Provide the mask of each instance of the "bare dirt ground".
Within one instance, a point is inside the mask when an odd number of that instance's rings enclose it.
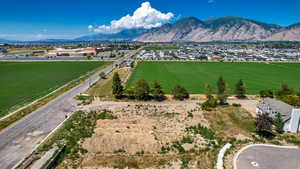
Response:
[[[177,149],[171,148],[164,153],[161,147],[171,147],[174,142],[181,140],[188,135],[186,131],[186,127],[195,126],[199,124],[203,126],[209,126],[208,121],[204,119],[203,113],[200,108],[197,102],[169,102],[142,104],[126,104],[111,102],[111,104],[106,102],[107,107],[103,107],[111,112],[118,119],[108,120],[98,120],[93,136],[87,139],[83,142],[83,146],[88,152],[81,160],[80,168],[88,169],[113,168],[123,168],[126,166],[132,168],[180,168],[188,164],[190,168],[210,168],[214,160],[214,156],[208,152],[204,152],[200,155],[193,155],[193,157],[184,157],[179,153]],[[193,135],[193,141],[188,143],[180,142],[182,148],[186,151],[197,149],[205,149],[207,145],[207,141],[199,135]],[[202,161],[208,159],[204,162]]]

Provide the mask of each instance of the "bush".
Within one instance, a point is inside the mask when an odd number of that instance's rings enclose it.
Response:
[[[175,86],[172,90],[173,98],[176,100],[181,100],[181,101],[185,99],[188,99],[189,98],[189,94],[185,88],[179,85]]]
[[[126,96],[130,99],[135,99],[135,89],[133,88],[129,88],[127,89],[126,89],[124,93],[125,93]]]
[[[300,98],[298,96],[294,95],[286,95],[284,96],[278,96],[277,98],[282,101],[293,106],[297,106],[296,107],[300,106]]]
[[[267,97],[272,98],[274,97],[274,94],[272,90],[266,89],[268,90],[261,90],[260,93],[260,97],[265,98]]]
[[[281,88],[281,89],[276,92],[276,95],[279,96],[283,96],[290,95],[294,94],[294,90],[289,88],[288,84],[286,83],[282,83]]]
[[[106,119],[113,120],[113,119],[117,119],[117,117],[115,117],[112,113],[107,111],[105,111],[101,112],[98,116],[98,119],[102,119],[102,120]]]
[[[191,132],[195,134],[199,134],[204,138],[208,140],[213,140],[217,137],[215,137],[215,133],[210,129],[201,125],[202,124],[197,124],[199,125],[193,126],[186,128],[186,131]]]
[[[202,104],[201,103],[201,108],[204,110],[210,111],[212,109],[210,108],[215,108],[217,105],[217,101],[213,96],[209,95],[208,98],[208,100]]]
[[[241,104],[233,103],[232,106],[237,107],[241,107]]]

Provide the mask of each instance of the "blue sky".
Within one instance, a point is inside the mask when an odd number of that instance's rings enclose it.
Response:
[[[0,0],[0,38],[10,39],[29,40],[52,38],[71,38],[93,33],[88,28],[89,25],[94,25],[93,30],[104,31],[94,28],[103,25],[110,26],[111,20],[117,20],[128,14],[132,15],[135,10],[141,6],[144,1],[140,0],[53,0]],[[182,17],[191,16],[195,16],[202,20],[212,17],[218,17],[227,15],[234,16],[238,16],[265,22],[277,24],[284,26],[300,22],[300,0],[148,0],[153,8],[154,8],[169,19],[171,15],[166,15],[172,12],[172,20]],[[160,18],[155,18],[150,22],[152,23],[158,19],[161,24],[167,21]],[[118,31],[120,27],[112,29],[108,27],[109,30]]]

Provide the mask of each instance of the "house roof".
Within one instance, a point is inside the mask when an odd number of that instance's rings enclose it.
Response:
[[[269,98],[265,98],[264,100],[260,102],[258,106],[260,107],[263,106],[267,105],[268,106],[273,110],[271,111],[274,111],[281,114],[283,117],[284,121],[288,120],[289,119],[290,119],[292,111],[294,108],[294,107],[288,104],[276,99]]]

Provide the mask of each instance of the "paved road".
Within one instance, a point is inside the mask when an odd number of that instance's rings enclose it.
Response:
[[[65,119],[65,115],[67,115],[71,113],[77,109],[77,101],[73,98],[80,93],[82,93],[88,89],[89,85],[95,82],[99,79],[99,73],[102,72],[108,73],[108,72],[112,71],[116,64],[120,64],[124,60],[130,57],[136,53],[136,51],[129,53],[126,57],[121,58],[115,62],[111,65],[100,71],[96,73],[92,76],[86,81],[77,86],[53,100],[44,106],[40,108],[33,112],[14,124],[0,132],[0,163],[1,169],[8,169],[12,168],[21,161],[25,157],[31,153],[39,143],[41,141]]]
[[[236,161],[236,169],[300,169],[300,149],[287,148],[277,147],[273,147],[261,145],[256,145],[258,146],[254,146],[247,148],[241,152]]]

